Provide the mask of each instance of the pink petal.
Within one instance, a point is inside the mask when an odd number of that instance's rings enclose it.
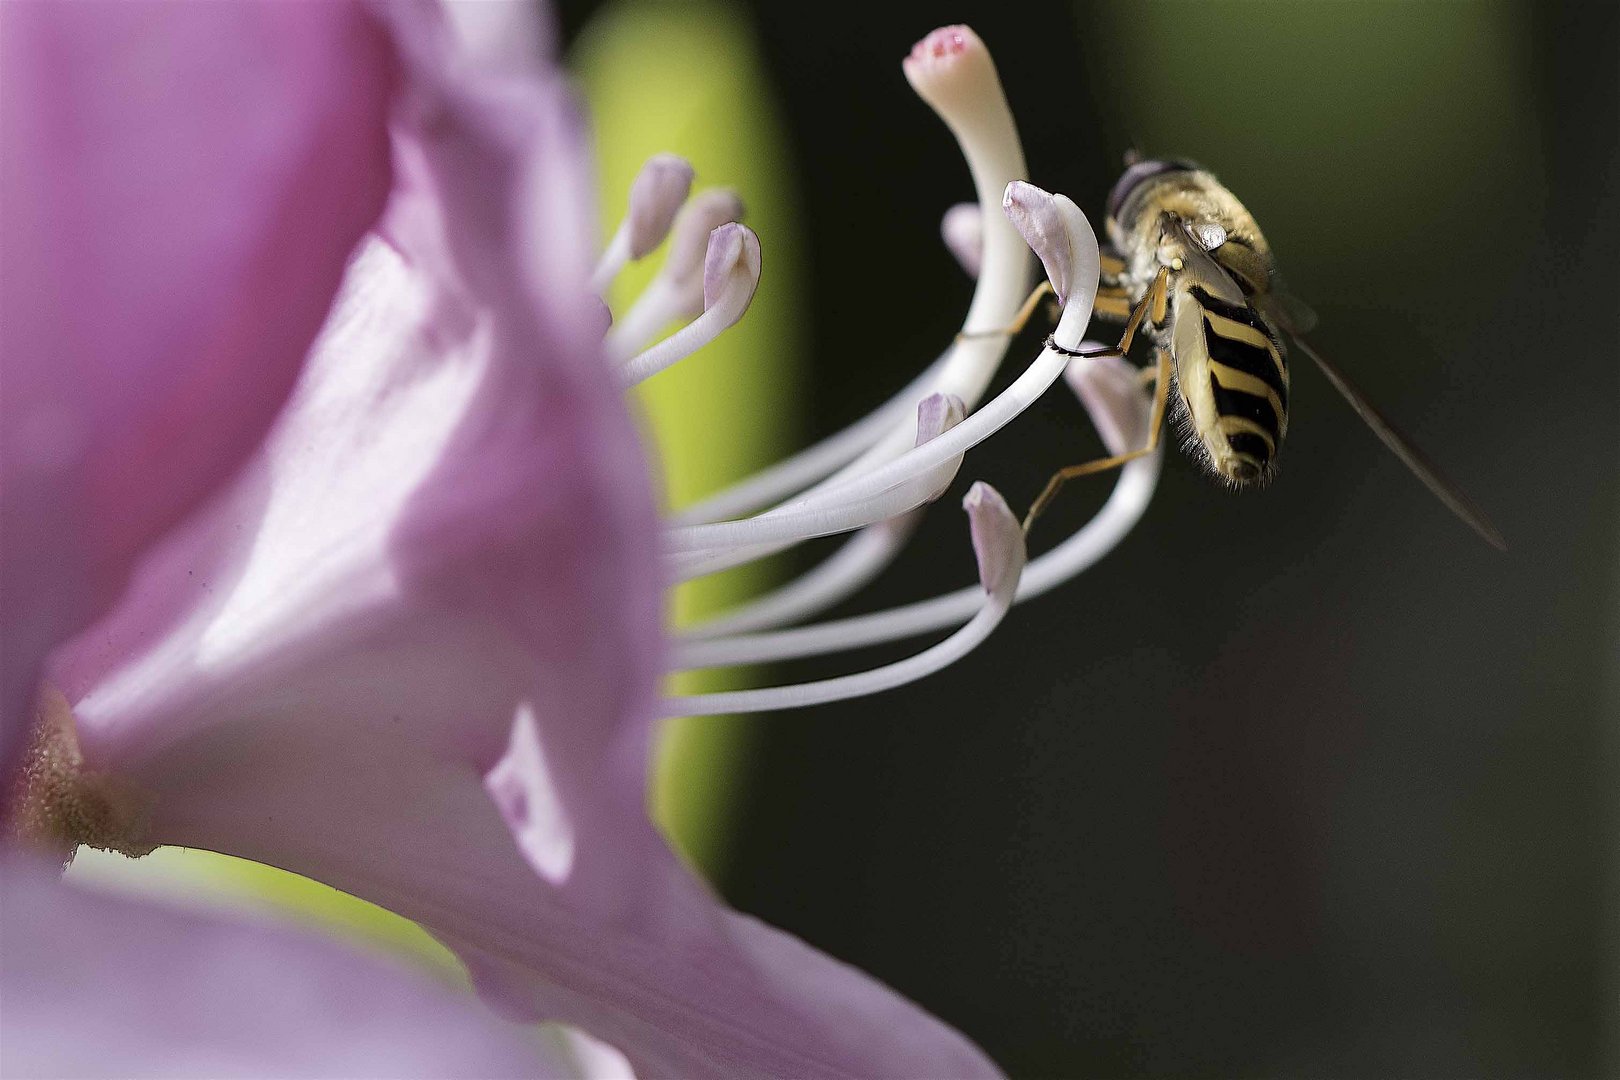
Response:
[[[433,34],[399,16],[416,75],[398,139],[400,184],[381,239],[363,249],[284,418],[244,482],[157,550],[119,611],[64,652],[58,676],[75,704],[86,761],[152,793],[150,840],[220,850],[292,869],[416,918],[463,954],[488,997],[518,1015],[576,1022],[652,1075],[985,1076],[995,1068],[962,1037],[865,975],[725,907],[681,867],[645,815],[655,685],[663,666],[657,524],[632,423],[600,353],[599,330],[585,290],[591,253],[584,146],[560,87],[529,82],[473,86],[438,81]]]
[[[5,1001],[0,1073],[7,1076],[208,1077],[519,1077],[561,1074],[533,1040],[423,977],[302,934],[199,916],[60,885],[53,870],[12,854],[0,861],[0,918],[6,946],[0,957],[0,997]]]
[[[111,602],[138,551],[221,483],[256,446],[296,378],[304,353],[325,315],[349,251],[380,211],[389,184],[385,116],[396,68],[387,39],[368,15],[344,5],[237,1],[228,4],[0,3],[0,273],[6,291],[0,343],[5,391],[0,408],[1,588],[6,598],[6,646],[0,680],[1,760],[21,736],[21,719],[44,652]]]

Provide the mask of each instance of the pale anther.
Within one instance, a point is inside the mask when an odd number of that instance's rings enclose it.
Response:
[[[1059,302],[1067,301],[1070,285],[1068,276],[1072,255],[1070,248],[1070,232],[1054,196],[1024,181],[1015,181],[1006,188],[1002,208],[1009,219],[1041,261]]]
[[[663,262],[651,282],[616,321],[604,340],[604,350],[611,361],[621,362],[648,346],[666,326],[675,321],[696,318],[704,309],[703,282],[710,234],[724,224],[741,221],[745,210],[741,200],[731,189],[717,188],[704,190],[691,198],[676,217]]]
[[[658,247],[668,234],[677,214],[689,195],[694,176],[694,169],[685,159],[673,154],[659,154],[649,159],[632,184],[627,219],[631,260],[639,260]]]
[[[646,162],[632,183],[629,195],[627,215],[614,234],[592,274],[591,285],[593,291],[602,294],[629,261],[638,260],[651,252],[662,242],[689,193],[694,175],[691,165],[684,159],[672,154],[658,154]]]
[[[739,321],[748,309],[757,288],[761,271],[761,251],[757,236],[746,226],[733,222],[718,227],[710,235],[703,277],[705,310],[696,319],[667,338],[624,362],[620,369],[621,381],[626,385],[633,385],[661,371],[702,348]]]

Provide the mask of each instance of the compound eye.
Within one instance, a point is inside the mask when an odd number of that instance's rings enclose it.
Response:
[[[1128,167],[1118,180],[1111,191],[1107,203],[1107,212],[1110,217],[1117,218],[1127,199],[1143,182],[1166,173],[1188,171],[1197,168],[1193,163],[1180,160],[1138,159],[1128,162]]]
[[[1192,235],[1206,252],[1211,252],[1222,246],[1227,240],[1228,234],[1224,227],[1217,223],[1209,222],[1204,222],[1194,225],[1191,229]]]

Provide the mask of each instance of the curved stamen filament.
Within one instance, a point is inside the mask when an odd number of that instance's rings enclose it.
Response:
[[[969,167],[984,229],[981,268],[962,328],[965,335],[997,330],[1012,321],[1028,290],[1032,267],[1029,249],[999,209],[1006,187],[1027,172],[1018,132],[988,50],[969,28],[954,26],[935,31],[919,42],[903,65],[909,82],[952,131]],[[913,441],[913,430],[904,422],[911,403],[928,392],[952,393],[974,408],[1006,352],[1008,338],[993,335],[958,338],[924,375],[857,425],[768,470],[728,488],[677,515],[679,524],[710,522],[752,510],[830,476],[830,485],[904,453]]]
[[[746,311],[752,297],[752,290],[745,293],[738,292],[725,297],[664,340],[625,361],[618,370],[621,383],[627,387],[640,383],[699,351],[737,323]]]
[[[993,488],[977,482],[963,502],[970,516],[981,581],[978,607],[966,624],[945,640],[907,659],[865,672],[813,682],[769,688],[666,698],[664,706],[665,716],[756,712],[807,706],[872,694],[920,679],[956,661],[985,640],[1005,616],[1013,601],[1026,558],[1021,527]]]
[[[868,511],[887,504],[873,498],[973,446],[1001,428],[1036,400],[1061,374],[1092,314],[1099,273],[1099,248],[1088,221],[1071,200],[1020,182],[1009,184],[1004,202],[1008,218],[1069,286],[1059,323],[1035,361],[1003,392],[951,432],[883,461],[887,439],[851,466],[797,498],[747,520],[675,527],[665,533],[671,551],[734,546],[731,550],[677,562],[676,571],[682,581],[755,560],[807,536],[801,527],[815,525],[819,536],[835,531],[822,527],[840,504],[861,503]],[[802,531],[779,529],[771,521],[790,516]]]
[[[800,512],[772,514],[737,522],[724,522],[678,530],[665,534],[689,546],[675,549],[677,572],[692,574],[713,572],[736,560],[749,561],[804,539],[849,531],[899,516],[939,497],[949,485],[961,465],[962,455],[956,454],[892,487],[824,508],[811,508]],[[917,408],[917,444],[924,445],[962,422],[964,408],[959,399],[937,394],[924,399]],[[718,547],[728,549],[718,552],[700,550]],[[739,542],[735,537],[745,532],[747,539]]]
[[[834,486],[825,485],[806,496],[747,520],[671,528],[666,531],[667,543],[675,551],[760,544],[765,549],[750,548],[733,553],[720,553],[696,566],[679,567],[679,581],[701,576],[762,557],[783,546],[814,535],[825,535],[844,530],[819,528],[839,506],[857,502],[869,511],[879,505],[873,498],[958,456],[999,430],[1035,401],[1060,377],[1069,357],[1045,347],[1031,365],[1007,389],[950,431],[877,467]],[[773,519],[790,515],[796,527],[781,529],[772,524]],[[899,504],[893,514],[910,508]]]
[[[725,188],[713,188],[697,193],[676,215],[671,232],[666,257],[652,281],[609,329],[604,339],[604,352],[611,363],[621,364],[639,351],[647,348],[665,326],[677,319],[693,319],[704,311],[704,274],[713,231],[741,219],[745,208],[735,192]]]
[[[1103,510],[1087,525],[1025,569],[1023,532],[999,539],[1006,506],[992,490],[976,484],[968,501],[982,585],[875,614],[786,630],[770,629],[812,616],[859,590],[893,559],[914,530],[921,507],[949,487],[967,450],[1008,424],[1067,370],[1107,444],[1122,440],[1139,426],[1142,394],[1137,371],[1121,361],[1073,361],[1096,298],[1099,250],[1090,224],[1070,200],[1017,180],[1024,168],[1018,136],[988,53],[968,29],[952,26],[927,37],[905,62],[907,78],[956,135],[973,176],[979,204],[956,207],[944,222],[947,242],[978,275],[962,334],[908,387],[856,423],[781,462],[674,515],[663,539],[671,581],[685,581],[764,558],[809,538],[859,530],[832,558],[784,587],[681,633],[673,668],[681,670],[810,656],[956,627],[950,637],[906,660],[862,673],[804,684],[667,699],[666,715],[757,711],[813,704],[875,692],[921,677],[955,660],[986,638],[1014,601],[1038,595],[1088,567],[1116,544],[1141,516],[1158,479],[1159,454],[1130,461]],[[740,260],[717,257],[712,242],[705,273],[704,311],[690,324],[649,348],[646,340],[691,304],[691,276],[654,283],[609,332],[605,348],[629,385],[694,352],[739,318],[748,302],[732,303]],[[1056,328],[1026,368],[997,396],[962,420],[960,399],[949,423],[938,422],[944,395],[977,403],[1005,353],[1027,292],[1032,248],[1064,308]],[[732,241],[747,230],[729,223],[713,233]],[[905,415],[926,394],[916,422]],[[688,248],[678,221],[674,247]]]
[[[680,635],[687,643],[676,651],[676,665],[693,667],[784,659],[884,641],[946,626],[965,617],[974,602],[971,589],[879,614],[773,634],[746,634],[810,615],[838,600],[836,578],[823,585],[824,569],[852,575],[860,569],[843,569],[843,550],[831,561],[773,593]],[[1093,522],[1029,565],[1017,599],[1035,597],[1087,568],[1121,540],[1144,512],[1157,481],[1159,454],[1128,464],[1110,499]],[[1120,358],[1104,357],[1074,359],[1064,373],[1111,454],[1122,454],[1142,444],[1149,432],[1151,411],[1136,368]]]
[[[909,539],[923,516],[921,509],[860,529],[831,556],[801,576],[734,609],[677,631],[677,637],[687,640],[705,640],[788,625],[823,611],[850,597],[877,577]]]
[[[673,321],[691,314],[680,291],[661,278],[655,278],[636,298],[624,314],[615,319],[603,340],[604,352],[610,362],[622,365],[638,352],[648,347],[664,327]]]
[[[979,602],[979,590],[968,587],[934,598],[875,613],[786,630],[684,642],[676,646],[670,667],[679,670],[779,661],[850,650],[908,638],[953,625],[968,617]],[[1137,523],[1145,511],[1156,486],[1163,457],[1162,450],[1124,465],[1113,492],[1098,514],[1063,542],[1027,565],[1014,600],[1020,602],[1039,596],[1083,572],[1114,548]]]
[[[760,279],[761,255],[758,239],[751,229],[738,223],[728,223],[714,230],[709,238],[704,278],[704,311],[698,318],[663,341],[626,361],[620,369],[621,380],[626,386],[633,385],[663,370],[708,344],[740,320],[750,305]]]
[[[862,454],[909,415],[948,359],[943,354],[930,367],[887,401],[861,419],[817,443],[717,493],[674,513],[670,519],[673,525],[705,524],[752,511],[823,479]]]

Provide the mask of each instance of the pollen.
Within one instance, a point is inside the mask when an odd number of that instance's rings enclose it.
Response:
[[[6,802],[5,838],[57,857],[67,866],[80,844],[137,857],[150,853],[154,846],[139,839],[140,800],[108,779],[86,769],[71,708],[65,697],[56,688],[45,687],[38,698],[32,741]]]

